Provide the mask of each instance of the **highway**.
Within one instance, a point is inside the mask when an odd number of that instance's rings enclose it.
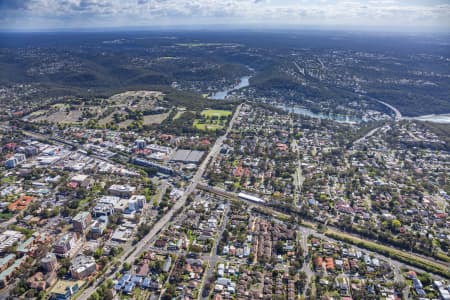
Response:
[[[391,105],[383,101],[376,99],[371,98],[374,100],[384,105],[393,111],[395,115],[395,121],[398,121],[402,119],[402,115],[400,111],[398,109]]]
[[[177,211],[185,206],[186,201],[189,196],[195,189],[202,177],[210,161],[216,157],[220,150],[224,141],[231,130],[236,119],[239,114],[242,105],[239,105],[234,114],[224,135],[218,138],[206,157],[200,165],[194,176],[185,191],[183,195],[160,220],[158,220],[146,236],[133,247],[126,249],[119,261],[121,266],[125,263],[133,264],[136,258],[141,254],[143,250],[147,249],[154,240],[159,232],[169,224],[169,222]],[[101,283],[108,279],[114,279],[114,272],[107,277],[89,287],[80,294],[76,299],[83,300],[87,300]],[[109,267],[105,274],[111,273],[111,267]]]

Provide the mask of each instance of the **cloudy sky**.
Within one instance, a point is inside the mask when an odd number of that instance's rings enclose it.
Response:
[[[224,25],[232,27],[260,27],[264,28],[277,27],[304,28],[308,27],[329,28],[374,29],[402,31],[450,31],[450,0],[371,0],[365,1],[343,0],[0,0],[0,30],[32,30],[124,27],[174,27],[178,26],[205,27],[209,25]]]

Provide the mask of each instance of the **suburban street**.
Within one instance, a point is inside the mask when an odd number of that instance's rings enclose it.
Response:
[[[273,211],[276,216],[276,211],[265,204],[266,203],[251,202],[238,197],[236,194],[216,188],[201,185],[200,188],[213,193],[230,198],[244,202],[252,206],[257,206],[264,207],[266,210]],[[301,231],[302,235],[313,235],[321,239],[335,243],[339,241],[329,237],[323,234],[318,232],[314,229],[307,227],[299,225],[297,229]],[[352,244],[352,248],[368,253],[374,257],[384,260],[390,260],[390,258],[372,251],[353,245]],[[409,265],[400,261],[392,260],[394,266],[401,268],[408,268],[417,272],[423,272],[423,270]],[[427,258],[421,255],[413,253],[414,255],[434,262],[438,262],[435,259]],[[341,232],[340,230],[334,227],[329,227],[329,230],[336,232]],[[306,247],[305,246],[306,241],[302,241],[302,247]],[[439,263],[447,265],[446,263],[439,261]],[[434,275],[438,278],[442,278],[442,276]]]
[[[217,255],[217,252],[218,244],[226,227],[228,220],[229,215],[228,217],[230,207],[228,203],[225,208],[222,220],[219,229],[209,256],[207,259],[207,268],[206,273],[203,280],[201,288],[199,288],[200,293],[199,294],[199,299],[208,299],[208,297],[203,297],[201,296],[201,292],[205,283],[208,279],[213,277],[215,271],[215,267],[219,258]]]
[[[187,199],[194,190],[201,179],[209,163],[219,152],[226,137],[231,130],[241,108],[239,104],[230,122],[225,134],[217,139],[207,156],[203,161],[196,172],[191,182],[185,190],[184,193],[165,215],[161,219],[156,222],[148,234],[133,247],[126,249],[124,253],[119,260],[120,265],[127,263],[133,263],[138,256],[153,242],[159,232],[168,225],[174,214],[184,207]],[[86,289],[79,295],[77,299],[86,300],[90,297],[97,287],[103,281],[99,281]],[[114,278],[115,274],[112,272],[105,280]],[[104,272],[107,274],[111,273],[111,266]]]

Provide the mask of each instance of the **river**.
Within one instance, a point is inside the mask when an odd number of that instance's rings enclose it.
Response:
[[[277,107],[287,111],[302,115],[308,116],[313,118],[317,118],[329,120],[332,120],[343,123],[360,123],[366,121],[364,119],[352,116],[346,115],[329,115],[321,113],[315,113],[308,109],[297,106],[276,105]],[[382,101],[376,99],[372,99],[390,108],[395,114],[395,119],[398,120],[404,119],[411,120],[426,121],[435,123],[439,123],[450,124],[450,114],[426,115],[415,117],[403,117],[398,109]],[[249,86],[249,80],[252,76],[244,76],[240,78],[239,83],[231,88],[213,93],[208,99],[223,100],[232,92],[245,87]]]
[[[364,120],[364,119],[346,115],[329,115],[321,113],[315,113],[308,109],[301,107],[297,106],[277,105],[277,107],[282,109],[286,111],[293,112],[297,114],[308,116],[310,117],[323,119],[332,120],[343,123],[360,123],[368,120]],[[450,124],[450,114],[435,114],[425,115],[414,117],[406,117],[402,116],[398,110],[389,105],[395,113],[395,120],[409,120],[424,121],[428,122],[446,124]]]
[[[221,91],[216,92],[212,94],[209,98],[211,99],[218,100],[223,100],[232,92],[239,89],[249,86],[249,80],[251,76],[244,76],[240,78],[239,83],[234,86],[234,87]]]
[[[426,115],[415,117],[403,117],[403,119],[411,120],[424,121],[428,122],[446,124],[450,124],[450,114],[432,114],[430,115]]]

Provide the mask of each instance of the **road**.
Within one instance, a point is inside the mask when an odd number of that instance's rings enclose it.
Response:
[[[296,154],[297,157],[296,160],[297,167],[295,172],[293,176],[293,182],[295,187],[294,190],[294,201],[295,205],[299,206],[300,205],[299,200],[299,196],[301,192],[303,184],[303,183],[305,179],[302,174],[301,161],[300,157],[300,153],[297,141],[298,140],[294,137],[292,140],[291,144],[292,152]],[[294,124],[292,114],[290,116],[290,134],[294,136]]]
[[[299,205],[298,201],[298,197],[300,194],[302,190],[303,184],[305,179],[302,172],[300,157],[297,161],[297,166],[296,171],[294,176],[295,194],[296,195],[294,200],[295,200],[296,205]]]
[[[23,130],[22,131],[23,134],[32,138],[45,142],[52,141],[57,143],[60,145],[69,146],[73,148],[81,148],[81,145],[77,143],[66,141],[60,138],[57,138],[46,135],[39,133]],[[89,153],[91,154],[86,154],[86,155],[99,160],[115,165],[117,162],[113,161],[108,158],[104,157],[95,154]]]
[[[395,115],[395,121],[400,121],[402,119],[402,115],[400,111],[398,109],[391,105],[383,101],[377,99],[371,98],[372,99],[384,105],[393,111]]]
[[[237,108],[224,135],[218,138],[206,157],[201,164],[184,193],[180,198],[162,218],[158,220],[146,236],[138,242],[136,246],[125,250],[119,261],[122,266],[125,263],[133,264],[136,258],[141,254],[144,249],[147,249],[154,240],[159,232],[167,225],[177,211],[185,206],[186,201],[189,196],[195,189],[202,177],[210,161],[216,157],[220,150],[224,141],[231,130],[240,111],[242,104],[237,107]],[[113,273],[104,280],[92,285],[80,294],[77,299],[82,300],[86,300],[90,297],[97,287],[99,285],[104,281],[108,279],[114,279],[115,274]],[[105,273],[109,273],[111,270],[111,266]]]
[[[302,292],[303,297],[306,297],[306,292],[309,285],[311,281],[311,279],[315,274],[311,269],[309,264],[310,260],[310,258],[306,259],[309,253],[308,242],[307,244],[308,235],[308,231],[303,227],[300,228],[301,239],[300,243],[303,250],[303,254],[304,258],[302,269],[300,270],[306,274],[306,282],[304,287],[302,287],[303,289],[303,294]]]
[[[305,76],[305,72],[304,69],[303,69],[295,62],[293,62],[293,63],[299,72],[304,76]]]
[[[17,220],[17,216],[15,216],[13,217],[8,220],[1,223],[0,226],[1,229],[5,229],[10,225],[15,224]]]
[[[412,270],[419,273],[428,272],[423,270],[399,261],[390,258],[373,251],[353,245],[351,245],[352,248],[360,251],[364,253],[368,253],[371,256],[384,261],[390,262],[394,269],[394,276],[395,274],[395,269],[408,268],[406,269]],[[308,234],[327,241],[335,243],[339,243],[341,241],[336,240],[318,232],[310,228],[307,228],[302,226],[298,226],[298,229],[303,231]],[[433,276],[441,280],[445,278],[439,275],[433,274]]]
[[[420,269],[390,258],[372,251],[352,245],[351,247],[364,253],[367,253],[381,260],[388,261],[394,273],[394,280],[400,282],[405,282],[400,272],[400,268],[406,268],[420,273],[425,272]],[[335,243],[339,243],[339,241],[317,232],[317,231],[308,227],[298,226],[298,230],[301,235],[300,243],[304,251],[305,257],[308,253],[308,248],[307,237],[311,235],[324,240]],[[200,188],[211,193],[217,193],[217,194],[231,199],[243,201],[251,206],[262,206],[271,210],[272,209],[261,203],[250,202],[239,198],[233,193],[224,190],[203,185],[199,185]],[[312,278],[315,274],[311,269],[309,264],[311,260],[305,260],[301,270],[307,275],[307,280],[303,294],[305,296],[306,288],[310,283]],[[410,293],[407,287],[402,291],[407,295]],[[433,275],[437,278],[444,279],[438,275]],[[333,228],[333,230],[339,231],[338,230]]]
[[[400,111],[395,107],[385,102],[369,96],[357,93],[358,96],[368,98],[373,101],[375,101],[387,107],[394,112],[394,119],[395,121],[399,121],[402,119],[402,115]]]
[[[273,211],[273,215],[276,215],[277,211],[270,207],[265,203],[253,202],[247,201],[239,197],[233,193],[216,188],[213,187],[200,185],[200,188],[209,192],[214,193],[247,203],[250,205],[264,207],[266,210]],[[330,241],[338,243],[341,242],[323,234],[319,233],[315,230],[307,227],[302,226],[298,226],[298,229],[301,231],[302,235],[313,235],[324,240]],[[385,261],[389,261],[391,259],[374,251],[352,245],[352,248],[359,250],[363,252],[371,254],[376,257]],[[428,272],[421,269],[409,265],[396,260],[392,260],[393,264],[394,265],[400,268],[408,268],[417,272]],[[421,258],[429,260],[431,262],[443,264],[447,266],[448,264],[444,262],[415,253],[410,253],[413,255]],[[342,231],[335,227],[329,226],[330,231],[338,233],[342,233]],[[443,279],[441,275],[433,274],[436,278]],[[401,250],[393,247],[390,248],[394,249]],[[362,239],[361,236],[357,238]],[[303,240],[303,244],[305,243]]]
[[[201,286],[199,289],[199,295],[198,299],[202,299],[205,300],[209,298],[207,297],[202,297],[202,294],[205,281],[208,281],[210,277],[211,279],[213,276],[215,271],[215,267],[219,258],[217,255],[217,250],[219,242],[222,237],[224,231],[226,227],[226,225],[228,221],[228,216],[230,207],[228,203],[225,208],[225,209],[220,227],[217,233],[212,249],[208,258],[207,268],[205,272]]]
[[[357,140],[353,142],[354,145],[363,142],[370,137],[376,133],[381,127],[376,127],[378,128],[375,128],[370,131],[365,135]]]

